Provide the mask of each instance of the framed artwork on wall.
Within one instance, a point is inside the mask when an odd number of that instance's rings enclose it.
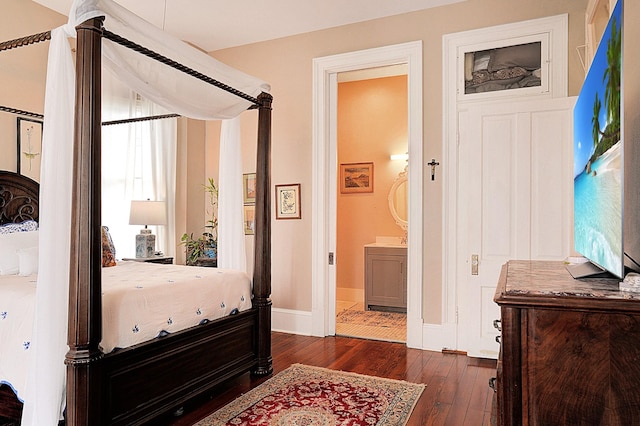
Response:
[[[243,195],[244,203],[247,204],[255,203],[256,191],[256,173],[249,173],[247,174],[243,174]]]
[[[346,163],[340,164],[340,193],[369,193],[373,192],[374,177],[373,172],[374,166],[373,162],[366,162],[362,163]]]
[[[43,122],[38,120],[17,117],[17,172],[34,180],[39,182],[40,178],[42,143],[42,136]]]
[[[300,184],[289,184],[285,185],[276,185],[276,219],[301,219],[301,205]]]
[[[244,234],[247,235],[254,235],[255,231],[255,205],[250,204],[248,205],[244,205],[244,222],[243,220]]]

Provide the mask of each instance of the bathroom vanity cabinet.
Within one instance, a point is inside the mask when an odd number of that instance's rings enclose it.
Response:
[[[376,243],[365,246],[365,310],[380,310],[406,312],[407,300],[407,247],[403,245],[386,245]]]

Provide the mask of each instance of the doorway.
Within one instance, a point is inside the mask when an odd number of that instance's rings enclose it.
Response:
[[[400,178],[406,182],[408,144],[407,139],[408,116],[407,69],[405,64],[338,73],[337,130],[337,160],[339,165],[336,213],[336,335],[406,343],[406,275],[407,185],[394,185]],[[402,199],[402,204],[388,202],[393,194],[393,199]]]
[[[336,248],[336,225],[337,139],[337,74],[342,72],[401,64],[408,64],[408,138],[409,166],[408,177],[410,192],[408,196],[409,226],[412,232],[408,240],[407,281],[407,343],[408,347],[423,348],[422,295],[422,254],[423,250],[422,231],[422,104],[422,42],[414,42],[313,59],[313,157],[314,161],[313,180],[314,189],[312,202],[314,214],[312,221],[312,334],[316,336],[335,335],[336,299],[336,266],[334,259]]]

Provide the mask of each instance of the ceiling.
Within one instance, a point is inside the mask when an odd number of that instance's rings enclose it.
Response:
[[[460,2],[465,0],[276,0],[265,1],[244,0],[115,0],[120,4],[155,25],[183,40],[192,43],[206,51],[210,51],[298,34],[415,11],[448,4]],[[33,0],[44,6],[67,15],[73,0]]]

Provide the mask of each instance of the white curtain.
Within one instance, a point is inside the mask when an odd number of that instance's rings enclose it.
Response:
[[[152,227],[156,237],[156,250],[161,251],[168,256],[175,255],[175,208],[177,118],[169,118],[103,126],[102,133],[102,224],[108,226],[116,249],[117,258],[135,257],[135,235],[141,231],[139,225],[129,225],[129,212],[131,200],[145,200],[165,201],[167,210],[167,225]],[[104,70],[103,75],[102,122],[137,117],[146,117],[170,113],[164,109],[141,97],[119,82],[110,71]]]
[[[73,165],[73,123],[75,99],[75,71],[67,35],[74,34],[73,27],[67,33],[62,27],[52,31],[49,52],[45,98],[40,187],[39,265],[36,298],[36,313],[32,345],[29,351],[29,366],[22,421],[22,426],[37,425],[56,425],[65,404],[65,371],[64,360],[67,348],[68,291],[71,220],[71,190]]]
[[[72,159],[75,75],[73,62],[65,33],[71,37],[75,36],[74,28],[80,23],[94,17],[104,16],[106,29],[137,43],[254,97],[269,90],[268,84],[224,65],[206,54],[163,32],[129,12],[111,0],[74,0],[67,25],[52,31],[47,72],[41,179],[41,214],[39,275],[36,296],[36,319],[30,356],[29,377],[26,390],[22,426],[39,426],[56,425],[65,404],[65,373],[64,356],[68,349],[67,344],[68,287],[72,174]],[[253,104],[250,100],[242,99],[107,40],[103,40],[103,64],[117,75],[128,88],[168,110],[191,118],[207,120],[234,118]]]
[[[246,260],[243,218],[243,181],[240,136],[240,117],[222,121],[220,144],[219,178],[218,233],[218,267],[246,271]]]

